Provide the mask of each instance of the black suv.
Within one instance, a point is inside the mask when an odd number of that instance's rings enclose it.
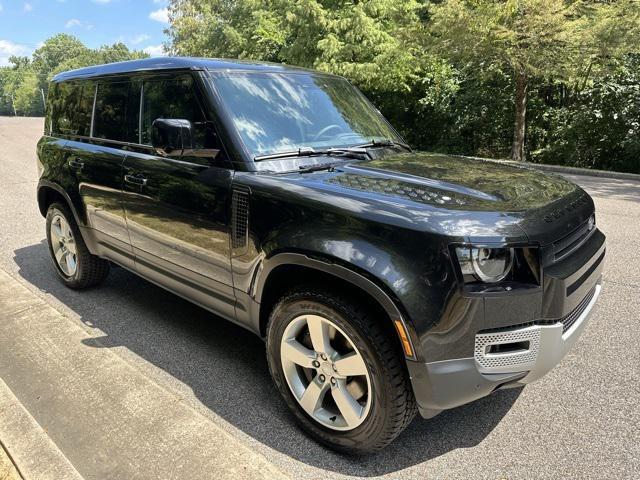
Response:
[[[298,421],[315,438],[336,449],[352,453],[378,450],[393,440],[419,412],[426,418],[487,395],[497,389],[523,385],[538,379],[556,365],[576,341],[599,294],[606,238],[595,226],[594,202],[581,188],[561,178],[522,167],[479,159],[415,152],[358,90],[341,77],[281,65],[226,60],[158,58],[86,68],[57,75],[50,86],[44,135],[38,145],[39,166],[38,203],[46,222],[48,245],[59,276],[70,288],[88,288],[104,280],[113,262],[265,338],[268,363],[275,385]]]

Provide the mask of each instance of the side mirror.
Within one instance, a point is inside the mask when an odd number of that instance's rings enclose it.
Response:
[[[156,153],[162,156],[167,156],[178,157],[184,155],[185,153],[193,150],[193,128],[190,120],[180,119],[167,119],[159,118],[152,123],[151,134],[151,138],[152,146]]]

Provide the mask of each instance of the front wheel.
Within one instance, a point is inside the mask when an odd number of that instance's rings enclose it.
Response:
[[[416,415],[416,405],[402,358],[394,341],[386,333],[372,313],[357,302],[335,293],[310,287],[299,289],[283,297],[272,311],[267,332],[267,353],[270,370],[277,388],[303,428],[315,438],[333,449],[350,453],[366,453],[379,450],[395,439]]]

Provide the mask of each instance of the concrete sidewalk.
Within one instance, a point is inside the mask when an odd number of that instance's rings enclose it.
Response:
[[[8,455],[6,451],[0,446],[0,480],[22,480],[22,478],[16,469],[14,465]]]
[[[107,348],[94,348],[97,340],[0,269],[0,376],[6,385],[0,384],[0,436],[25,479],[39,478],[134,479],[142,478],[219,479],[277,479],[286,477],[261,455],[251,450],[184,402],[179,396],[161,387]]]

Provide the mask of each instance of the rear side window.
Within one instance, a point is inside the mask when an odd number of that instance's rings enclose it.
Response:
[[[49,91],[47,105],[47,114],[51,127],[52,133],[56,134],[74,136],[89,136],[95,88],[95,82],[67,83],[51,84]]]
[[[98,86],[95,111],[93,137],[132,143],[139,143],[138,129],[140,86],[139,82],[100,82]]]
[[[75,120],[78,104],[82,90],[82,85],[69,83],[60,83],[54,86],[53,96],[50,95],[52,123],[52,131],[54,134],[71,135],[78,135],[78,126]]]

